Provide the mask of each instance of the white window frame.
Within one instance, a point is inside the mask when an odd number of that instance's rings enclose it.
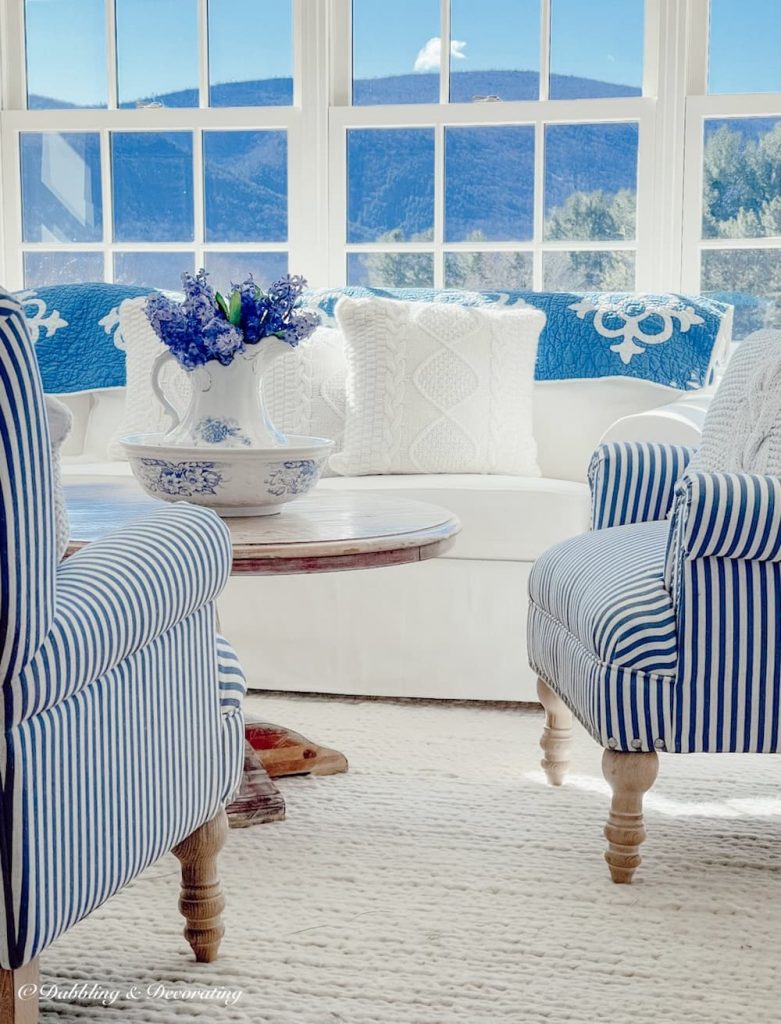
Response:
[[[707,90],[709,35],[708,29],[710,0],[689,0],[689,45],[686,108],[686,128],[685,141],[686,167],[682,232],[683,260],[681,279],[682,290],[698,294],[701,289],[702,252],[717,250],[734,250],[781,249],[781,236],[765,236],[758,238],[723,238],[703,239],[702,234],[704,158],[704,127],[706,120],[734,117],[781,117],[781,93],[735,94],[709,94]]]
[[[0,184],[2,204],[2,244],[0,268],[5,286],[15,290],[23,286],[23,264],[25,252],[102,252],[106,281],[113,281],[113,255],[118,252],[194,252],[196,267],[202,265],[207,252],[287,252],[290,270],[324,281],[327,271],[319,257],[323,247],[318,241],[326,232],[327,203],[323,200],[323,182],[318,178],[313,188],[312,168],[326,164],[326,141],[328,72],[326,11],[324,4],[293,0],[294,97],[292,106],[208,108],[207,0],[198,0],[200,50],[199,61],[199,108],[117,109],[114,5],[113,0],[105,0],[109,94],[108,109],[72,109],[26,110],[24,0],[5,0],[0,9],[0,33],[2,72],[2,110],[0,114]],[[286,242],[205,242],[204,232],[202,132],[209,130],[286,130],[288,150],[288,238]],[[189,131],[193,136],[194,238],[193,242],[116,242],[111,239],[113,224],[110,161],[110,133],[124,131]],[[20,133],[25,132],[97,132],[100,138],[103,230],[103,240],[92,243],[23,242],[20,166]]]
[[[636,288],[653,291],[700,291],[701,252],[708,249],[780,248],[781,239],[701,239],[703,123],[707,117],[781,116],[781,94],[710,96],[706,92],[708,0],[646,0],[643,97],[596,100],[549,100],[480,104],[440,104],[393,106],[351,106],[351,0],[294,0],[294,104],[290,107],[206,108],[207,54],[201,45],[201,107],[189,109],[127,110],[25,110],[23,0],[5,0],[0,6],[0,279],[8,288],[22,287],[23,251],[97,251],[104,254],[107,281],[112,279],[114,251],[193,251],[198,262],[206,251],[288,251],[290,270],[304,274],[316,287],[344,284],[348,251],[434,252],[437,285],[442,281],[442,253],[449,251],[529,251],[533,253],[534,287],[541,288],[543,252],[562,250],[636,250]],[[543,190],[535,189],[534,240],[530,243],[443,243],[444,196],[443,192],[444,128],[449,125],[533,124],[537,177],[542,176],[542,136],[545,124],[591,123],[632,120],[639,124],[637,230],[634,242],[542,242]],[[288,244],[266,243],[111,243],[111,196],[107,190],[109,132],[125,130],[182,130],[194,132],[194,175],[196,226],[202,226],[201,135],[208,129],[231,130],[285,129],[288,134]],[[434,242],[351,246],[346,241],[346,133],[349,128],[431,126],[435,133],[435,235]],[[25,131],[99,131],[102,146],[104,240],[91,244],[22,243],[18,132]],[[542,79],[547,81],[547,14],[550,0],[545,0],[541,28]],[[206,22],[207,0],[198,0],[202,27]],[[450,8],[441,0],[444,31]],[[443,68],[448,64],[448,46],[441,47]],[[105,1],[113,19],[111,0]]]
[[[434,253],[434,287],[443,287],[444,252],[529,252],[533,260],[533,289],[543,288],[543,261],[546,251],[635,251],[636,288],[651,290],[661,268],[670,266],[659,250],[655,197],[664,190],[665,178],[670,176],[670,163],[662,176],[656,159],[660,81],[668,62],[660,31],[662,16],[684,0],[645,0],[643,96],[637,97],[575,100],[551,100],[547,98],[550,38],[550,0],[541,0],[540,72],[542,99],[484,104],[447,103],[449,45],[441,45],[440,103],[378,106],[351,106],[352,64],[351,0],[331,0],[333,81],[330,115],[329,206],[331,213],[329,266],[331,286],[345,284],[347,255],[354,252]],[[543,140],[546,124],[607,123],[612,121],[639,124],[636,238],[631,241],[544,241]],[[535,132],[535,173],[533,239],[527,242],[445,243],[444,239],[444,130],[450,126],[487,126],[492,125],[531,125]],[[374,243],[350,244],[347,240],[347,131],[356,128],[428,127],[434,129],[434,242]],[[449,40],[449,0],[439,0],[442,37]]]

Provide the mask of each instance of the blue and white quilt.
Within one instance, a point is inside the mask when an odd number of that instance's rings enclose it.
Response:
[[[321,312],[321,322],[335,327],[334,309],[339,298],[376,296],[414,301],[456,302],[467,305],[500,304],[507,306],[532,306],[546,313],[546,323],[539,340],[535,376],[538,381],[630,377],[681,390],[699,389],[711,382],[714,366],[728,344],[732,307],[707,297],[672,294],[629,293],[583,293],[516,291],[475,292],[429,289],[380,289],[355,286],[337,289],[310,290],[304,293],[304,304]]]
[[[15,297],[22,305],[36,352],[45,391],[49,393],[72,393],[125,386],[125,354],[114,345],[114,335],[119,323],[119,306],[126,299],[149,294],[150,288],[110,284],[90,283],[47,286],[15,293]]]

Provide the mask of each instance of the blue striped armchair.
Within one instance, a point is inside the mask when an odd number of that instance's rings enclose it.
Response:
[[[603,748],[603,772],[614,793],[605,833],[608,843],[606,857],[614,882],[630,882],[640,861],[639,848],[645,837],[642,801],[657,776],[657,752],[778,752],[781,721],[781,478],[781,414],[781,336],[745,342],[732,361],[706,418],[700,451],[653,443],[610,443],[596,451],[589,472],[592,495],[592,532],[550,548],[536,563],[530,579],[529,654],[545,713],[542,766],[551,785],[560,785],[568,766],[573,713]]]
[[[211,512],[184,504],[171,505],[119,533],[107,535],[58,565],[49,431],[35,354],[18,303],[0,291],[0,666],[3,722],[0,743],[0,848],[3,890],[0,906],[0,1020],[33,1019],[30,1006],[18,1002],[19,982],[35,982],[39,952],[161,856],[173,850],[183,865],[181,910],[186,919],[185,935],[199,960],[213,960],[222,932],[220,914],[223,904],[214,864],[227,830],[224,806],[239,785],[243,756],[243,674],[233,651],[216,633],[214,603],[230,572],[231,550],[226,526]]]

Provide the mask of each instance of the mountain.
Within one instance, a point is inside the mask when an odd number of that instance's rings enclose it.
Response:
[[[461,240],[477,232],[486,239],[530,239],[533,220],[533,128],[527,126],[449,128],[446,134],[446,241]],[[427,237],[433,224],[433,129],[425,128],[363,129],[349,133],[348,238],[353,242],[369,241],[396,231],[399,238]],[[209,240],[283,240],[286,236],[286,151],[283,131],[206,133],[215,140],[207,156],[206,218]],[[192,223],[181,201],[188,202],[191,135],[186,132],[140,133],[134,149],[124,144],[126,173],[117,176],[117,215],[126,229],[138,231],[138,240],[190,240]],[[549,125],[546,136],[545,210],[562,204],[571,192],[636,188],[637,126],[628,124]],[[32,149],[32,159],[25,162],[24,191],[29,223],[45,224],[64,238],[81,238],[72,212],[40,180],[41,158]],[[456,72],[452,77],[453,99],[466,102],[476,97],[535,98],[538,76],[532,72]],[[356,101],[372,105],[436,99],[438,75],[411,74],[355,82]],[[212,105],[284,105],[293,98],[290,78],[222,84],[212,88]],[[627,87],[575,77],[551,76],[551,94],[561,97],[588,97],[637,94]],[[185,90],[149,99],[168,108],[197,106],[197,92]],[[44,97],[32,97],[30,108],[64,106]],[[99,180],[96,151],[87,161],[96,187]],[[83,149],[84,135],[70,143],[76,150]]]

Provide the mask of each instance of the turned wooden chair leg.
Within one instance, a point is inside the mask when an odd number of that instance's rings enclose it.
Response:
[[[5,1024],[37,1024],[39,1004],[39,962],[37,958],[24,966],[13,970],[0,969],[0,1023]]]
[[[562,700],[543,679],[538,678],[537,687],[538,697],[545,710],[546,719],[540,744],[544,756],[540,763],[550,784],[554,786],[560,786],[569,767],[572,737],[572,714]]]
[[[186,920],[184,934],[199,962],[210,962],[216,959],[220,942],[224,933],[221,915],[225,902],[221,892],[217,869],[217,857],[228,835],[228,824],[225,810],[221,809],[214,817],[205,823],[172,850],[181,863],[182,876],[179,909]]]
[[[608,841],[608,850],[604,853],[614,883],[631,883],[635,871],[642,859],[638,851],[646,836],[643,815],[643,796],[652,787],[658,772],[658,756],[656,752],[622,752],[604,749],[602,764],[603,773],[613,792],[610,811],[604,834]]]

